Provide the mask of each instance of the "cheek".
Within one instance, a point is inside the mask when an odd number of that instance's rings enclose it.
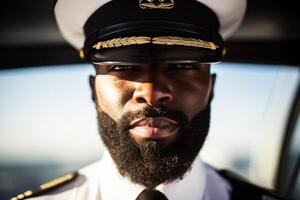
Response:
[[[117,120],[121,114],[122,106],[122,96],[120,86],[120,82],[119,84],[114,81],[114,79],[108,76],[102,76],[98,75],[97,77],[96,75],[95,86],[97,102],[97,106],[103,111],[109,115],[112,119]]]
[[[211,86],[210,79],[207,77],[202,77],[200,78],[191,79],[188,81],[182,82],[176,86],[176,91],[175,89],[178,104],[180,104],[182,108],[185,112],[187,115],[189,119],[191,119],[197,114],[201,111],[205,109],[208,103],[209,95],[210,97]]]

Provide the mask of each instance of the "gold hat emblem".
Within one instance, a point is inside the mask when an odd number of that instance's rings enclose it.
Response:
[[[174,0],[139,0],[139,4],[140,8],[145,9],[172,9],[174,6]]]

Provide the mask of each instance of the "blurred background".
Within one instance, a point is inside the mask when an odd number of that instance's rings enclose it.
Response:
[[[101,158],[103,147],[97,130],[96,115],[87,78],[94,73],[93,67],[79,59],[78,53],[65,43],[58,31],[53,14],[53,0],[28,0],[13,2],[5,1],[0,8],[0,150],[0,199],[6,199],[26,190],[36,188],[41,184],[70,171],[80,168]],[[228,53],[223,63],[213,65],[212,71],[217,74],[217,79],[213,104],[210,133],[201,154],[202,159],[219,169],[227,169],[236,173],[253,183],[274,190],[281,195],[291,199],[300,199],[300,159],[299,98],[299,32],[300,22],[295,1],[249,0],[245,21],[233,37],[226,42]]]

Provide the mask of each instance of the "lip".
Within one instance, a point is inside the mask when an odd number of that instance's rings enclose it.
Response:
[[[152,118],[148,117],[150,118],[141,118],[133,120],[130,124],[130,127],[138,126],[147,124],[151,123],[150,120],[154,124],[158,126],[161,126],[164,122],[164,124],[168,123],[170,124],[177,125],[178,123],[176,121],[166,117],[158,117]]]
[[[143,118],[135,120],[131,122],[129,131],[135,139],[139,140],[152,139],[162,139],[174,136],[178,133],[179,129],[178,124],[177,122],[171,119],[164,117],[158,117],[154,118]]]

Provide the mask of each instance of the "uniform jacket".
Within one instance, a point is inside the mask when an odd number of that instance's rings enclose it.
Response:
[[[115,165],[108,153],[105,153],[103,159],[99,161],[81,169],[77,172],[66,175],[43,185],[44,189],[33,192],[27,190],[27,196],[25,193],[18,196],[24,198],[12,198],[12,200],[22,199],[43,200],[120,200],[134,200],[145,188],[144,186],[130,182],[130,180],[124,177],[119,174]],[[197,158],[194,162],[191,169],[185,175],[183,179],[171,183],[158,185],[156,189],[162,192],[170,200],[215,200],[246,199],[257,200],[255,199],[268,200],[277,199],[268,191],[243,181],[235,177],[231,174],[225,171],[217,171]]]

